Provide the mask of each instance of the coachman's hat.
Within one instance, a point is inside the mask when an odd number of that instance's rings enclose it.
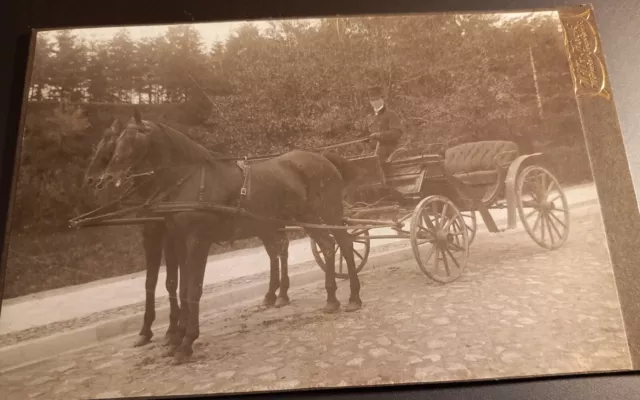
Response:
[[[368,95],[369,99],[379,99],[383,97],[384,96],[384,92],[383,88],[379,86],[375,86],[368,89]]]

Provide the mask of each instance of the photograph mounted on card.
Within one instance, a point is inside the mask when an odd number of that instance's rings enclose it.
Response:
[[[574,8],[517,12],[401,14],[38,31],[33,44],[8,234],[6,284],[0,324],[0,387],[14,397],[38,396],[50,399],[178,395],[473,380],[630,370],[637,355],[624,326],[634,326],[632,295],[618,295],[630,262],[617,260],[615,212],[605,194],[625,180],[624,156],[601,144],[621,139],[613,99],[592,8]],[[609,157],[621,173],[613,180],[604,164]]]

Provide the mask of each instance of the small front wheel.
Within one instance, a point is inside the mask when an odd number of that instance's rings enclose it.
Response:
[[[439,283],[449,283],[460,277],[466,267],[469,251],[469,233],[464,219],[460,211],[452,201],[443,196],[429,196],[421,201],[416,207],[411,220],[410,237],[413,253],[419,267],[426,276]]]
[[[355,261],[357,274],[363,269],[366,264],[370,250],[370,242],[368,230],[358,229],[360,230],[349,230],[348,233],[353,236],[354,261]],[[341,279],[348,279],[348,270],[346,260],[341,253],[339,247],[336,242],[334,249],[336,267],[335,276]],[[310,239],[312,253],[316,262],[323,271],[326,271],[326,265],[325,258],[318,244],[312,239]]]

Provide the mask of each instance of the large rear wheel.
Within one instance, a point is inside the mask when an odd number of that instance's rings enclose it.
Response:
[[[517,207],[520,219],[530,237],[541,247],[552,250],[561,247],[568,238],[570,225],[569,205],[563,190],[555,177],[545,168],[535,165],[531,165],[522,170],[518,177],[516,191]]]

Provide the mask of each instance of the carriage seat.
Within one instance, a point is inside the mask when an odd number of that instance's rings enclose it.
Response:
[[[490,185],[497,182],[500,167],[508,166],[518,155],[518,147],[514,142],[508,141],[494,140],[496,141],[481,141],[462,144],[446,149],[444,159],[444,169],[447,174],[452,175],[460,179],[464,183],[472,185]]]

